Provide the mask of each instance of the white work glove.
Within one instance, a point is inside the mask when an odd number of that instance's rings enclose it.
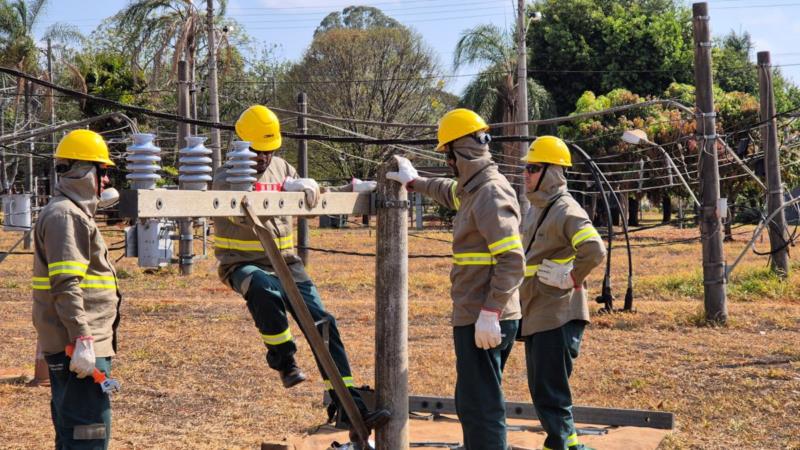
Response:
[[[287,177],[283,185],[284,191],[293,192],[305,192],[305,200],[308,207],[313,209],[317,204],[321,194],[319,186],[315,180],[310,178],[297,178]]]
[[[413,166],[411,162],[405,157],[394,155],[397,161],[398,167],[398,172],[386,172],[386,178],[393,180],[405,185],[419,177],[417,170]]]
[[[69,368],[72,371],[76,373],[78,378],[84,378],[92,375],[95,368],[96,357],[93,345],[93,337],[89,336],[81,336],[76,339],[75,345]]]
[[[353,191],[358,193],[363,192],[371,192],[375,190],[377,186],[377,181],[363,181],[357,178],[353,178],[352,183]]]
[[[573,265],[572,261],[567,264],[559,264],[545,258],[538,268],[536,274],[540,281],[544,284],[562,289],[571,289],[575,287],[575,281],[572,275]]]
[[[499,318],[499,312],[482,309],[475,325],[475,342],[476,346],[484,350],[488,350],[497,346],[501,343],[502,339]]]

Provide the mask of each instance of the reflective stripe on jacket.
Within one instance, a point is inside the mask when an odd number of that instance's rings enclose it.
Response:
[[[274,272],[268,257],[257,236],[246,223],[243,217],[214,218],[214,237],[215,255],[220,264],[218,271],[221,280],[229,285],[229,275],[241,264],[253,264],[268,272]],[[294,251],[293,220],[289,215],[279,217],[261,217],[262,222],[276,235],[275,241],[291,271],[295,282],[301,282],[310,280],[300,259]],[[257,182],[260,190],[280,190],[286,177],[298,177],[296,170],[282,158],[274,156],[265,172],[258,177]],[[213,182],[213,190],[230,190],[230,186],[225,180],[225,168],[221,167]]]

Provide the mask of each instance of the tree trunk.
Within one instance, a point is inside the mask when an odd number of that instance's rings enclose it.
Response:
[[[672,214],[672,210],[671,201],[669,194],[665,193],[662,196],[662,223],[667,223],[671,221]]]
[[[618,195],[612,191],[607,194],[610,207],[611,211],[611,221],[614,226],[620,226],[620,218],[621,212],[619,207],[613,196]]]
[[[640,204],[640,200],[635,197],[629,197],[628,202],[629,207],[628,224],[631,226],[640,226],[639,218]]]

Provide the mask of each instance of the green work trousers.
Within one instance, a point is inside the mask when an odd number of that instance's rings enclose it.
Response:
[[[517,320],[500,321],[501,330],[503,337],[500,345],[489,350],[479,349],[475,343],[475,325],[453,327],[453,331],[457,374],[455,397],[456,411],[463,430],[464,447],[468,450],[505,450],[507,446],[505,401],[501,385],[503,369],[513,346],[519,324]]]
[[[525,352],[529,387],[537,415],[547,435],[543,449],[556,450],[579,450],[583,448],[578,441],[572,413],[572,400],[568,377],[572,374],[574,360],[578,357],[581,340],[587,322],[580,320],[573,320],[556,329],[535,333],[525,338]]]
[[[100,385],[95,383],[91,376],[80,379],[69,368],[70,358],[63,352],[45,357],[48,365],[51,385],[51,415],[55,430],[55,450],[106,450],[111,436],[111,406],[108,394],[102,392]],[[110,377],[111,357],[97,357],[95,366]]]
[[[231,284],[245,299],[249,310],[267,348],[266,362],[273,370],[283,370],[294,364],[297,347],[289,329],[287,312],[295,315],[287,294],[277,275],[265,271],[254,265],[242,265],[231,274]],[[355,387],[347,355],[334,317],[325,309],[318,291],[312,281],[295,283],[314,321],[321,324],[317,327],[322,334],[323,322],[327,322],[329,341],[328,349],[342,377],[362,415],[367,414],[367,408]],[[340,407],[340,402],[318,360],[316,360],[319,371],[334,402]],[[245,293],[242,284],[246,278],[251,278]],[[349,422],[342,408],[341,413],[345,422]]]

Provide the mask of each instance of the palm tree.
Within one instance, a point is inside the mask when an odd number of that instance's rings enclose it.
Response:
[[[517,81],[515,75],[517,68],[517,60],[516,47],[512,32],[502,30],[495,25],[485,24],[464,31],[457,43],[454,55],[453,65],[456,70],[466,65],[480,64],[485,67],[466,87],[461,98],[462,106],[472,109],[491,122],[515,122],[517,106],[516,95]],[[528,88],[528,117],[535,119],[551,113],[553,109],[552,99],[547,91],[533,79],[527,78]],[[507,164],[516,164],[517,151],[513,143],[503,146]],[[515,133],[514,127],[508,127],[502,131],[505,135]]]

